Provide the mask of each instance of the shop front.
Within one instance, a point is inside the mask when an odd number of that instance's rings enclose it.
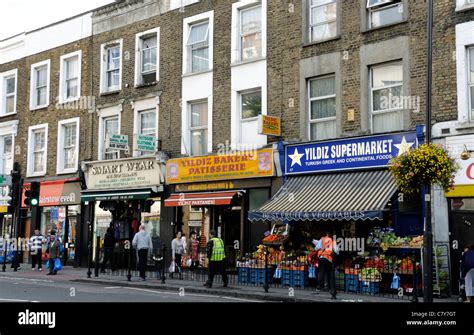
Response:
[[[161,234],[160,213],[164,179],[162,172],[162,167],[155,157],[143,157],[127,159],[87,162],[83,164],[87,189],[82,191],[81,200],[87,208],[87,219],[91,224],[91,231],[87,229],[88,235],[87,240],[92,239],[92,258],[93,262],[99,254],[106,231],[110,228],[115,242],[114,253],[124,255],[125,250],[142,223],[151,235],[155,250],[158,250],[161,244],[160,238]],[[119,262],[124,262],[124,257],[114,257]],[[113,264],[113,266],[120,267],[124,264]]]
[[[474,245],[474,158],[470,157],[465,160],[461,159],[461,153],[469,143],[474,143],[474,135],[465,135],[446,138],[446,145],[452,156],[455,157],[460,168],[455,178],[453,189],[445,194],[448,201],[449,223],[449,236],[451,248],[450,258],[451,260],[451,273],[453,285],[452,287],[453,293],[458,294],[458,283],[460,272],[460,264],[461,256],[465,246]]]
[[[172,159],[167,161],[167,174],[166,178],[171,194],[164,202],[166,207],[173,207],[175,212],[174,219],[175,231],[182,231],[187,239],[191,232],[196,232],[201,242],[202,260],[201,264],[205,265],[205,247],[209,237],[209,231],[214,228],[224,241],[229,265],[233,266],[238,255],[255,247],[258,242],[254,237],[259,235],[268,229],[266,224],[250,225],[247,216],[249,210],[259,207],[270,198],[271,187],[274,180],[273,149],[263,149],[244,153]]]
[[[264,205],[248,214],[251,221],[269,222],[273,229],[260,237],[262,244],[269,247],[273,281],[286,285],[304,287],[315,285],[317,276],[315,243],[328,232],[333,235],[341,251],[340,256],[336,259],[338,288],[350,292],[375,294],[386,292],[405,295],[413,294],[413,287],[421,287],[421,273],[416,273],[417,267],[415,257],[419,261],[422,236],[421,199],[408,199],[398,192],[396,183],[387,168],[390,159],[417,146],[418,140],[415,132],[401,133],[289,145],[285,146],[285,182],[275,195]],[[263,248],[261,247],[250,256],[239,261],[240,268],[261,266]]]
[[[40,183],[40,187],[39,210],[40,218],[37,222],[38,226],[31,221],[31,215],[23,219],[24,237],[29,238],[33,232],[35,228],[39,229],[41,234],[48,236],[51,230],[55,230],[63,243],[66,251],[63,260],[65,264],[74,262],[76,255],[76,243],[79,237],[77,233],[81,222],[80,182],[78,178],[44,181]],[[25,189],[29,188],[30,183],[25,183],[23,188],[22,199],[24,199],[24,193]],[[27,209],[22,200],[22,208]],[[27,258],[27,253],[23,255]]]

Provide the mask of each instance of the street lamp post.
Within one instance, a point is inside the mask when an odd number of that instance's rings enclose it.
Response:
[[[433,270],[432,266],[433,262],[433,241],[431,215],[431,184],[429,183],[424,187],[425,191],[425,207],[424,237],[423,252],[423,292],[424,302],[430,303],[433,302]],[[426,102],[426,142],[427,144],[431,143],[431,114],[432,102],[431,98],[432,92],[432,49],[433,39],[432,35],[433,25],[433,0],[428,0],[427,31],[427,79]]]

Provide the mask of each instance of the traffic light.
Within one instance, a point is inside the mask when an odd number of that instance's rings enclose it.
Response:
[[[39,204],[40,187],[40,183],[38,182],[31,182],[30,189],[25,191],[25,195],[24,204],[26,206],[33,207],[37,207]]]
[[[19,165],[16,161],[14,164],[13,170],[11,172],[12,184],[9,188],[9,191],[8,195],[10,198],[8,201],[8,209],[10,213],[14,212],[15,208],[19,206],[20,191],[20,187],[21,175],[19,169]]]

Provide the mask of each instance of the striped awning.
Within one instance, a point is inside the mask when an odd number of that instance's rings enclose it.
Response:
[[[286,220],[290,221],[319,220],[368,220],[383,219],[383,213],[388,202],[397,190],[395,181],[387,170],[372,171],[289,177],[287,181],[273,197],[260,208],[249,212],[249,220],[254,221],[259,220],[263,221]]]

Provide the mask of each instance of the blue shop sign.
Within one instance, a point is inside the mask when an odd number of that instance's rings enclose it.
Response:
[[[285,146],[285,171],[287,175],[325,172],[347,170],[354,170],[378,168],[386,167],[391,158],[402,154],[418,146],[416,132],[399,133],[371,136],[301,144],[289,145]]]

